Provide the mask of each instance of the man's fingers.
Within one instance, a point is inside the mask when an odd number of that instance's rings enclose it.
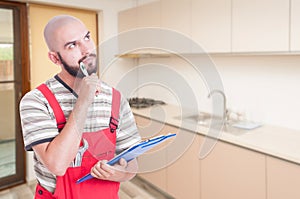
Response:
[[[127,161],[123,158],[122,157],[119,161],[120,166],[122,166],[124,168],[128,167],[127,166]]]
[[[93,176],[100,179],[107,179],[113,175],[114,174],[114,170],[111,169],[109,165],[106,164],[106,162],[103,162],[99,161],[92,169],[91,173],[92,175]]]

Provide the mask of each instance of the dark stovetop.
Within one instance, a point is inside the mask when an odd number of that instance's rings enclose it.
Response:
[[[156,100],[149,98],[141,98],[135,97],[133,98],[129,98],[128,101],[130,106],[136,108],[145,108],[156,105],[162,105],[166,103],[160,100]]]

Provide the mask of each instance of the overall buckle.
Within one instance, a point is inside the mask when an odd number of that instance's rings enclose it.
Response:
[[[118,127],[118,120],[112,117],[110,117],[110,121],[109,126],[111,134],[112,133],[114,133],[114,132]]]

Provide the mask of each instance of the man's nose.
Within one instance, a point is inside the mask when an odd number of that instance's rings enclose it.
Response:
[[[91,49],[92,50],[90,46],[90,45],[87,44],[83,42],[82,44],[81,42],[80,49],[82,54],[85,55],[91,53]]]

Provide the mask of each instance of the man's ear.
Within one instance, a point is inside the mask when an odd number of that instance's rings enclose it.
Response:
[[[49,58],[54,64],[59,65],[60,64],[60,60],[56,52],[54,52],[50,51],[49,53],[48,51],[48,56]]]

